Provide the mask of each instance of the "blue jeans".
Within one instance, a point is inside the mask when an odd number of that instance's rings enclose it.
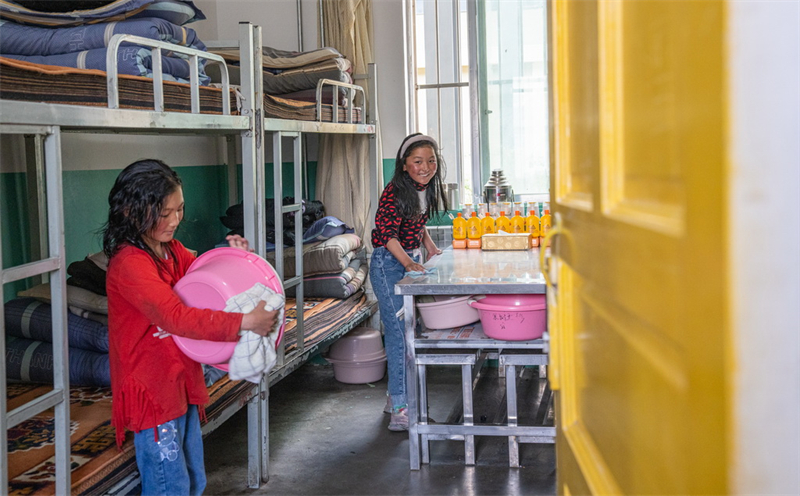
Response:
[[[153,495],[201,495],[207,483],[204,467],[203,443],[198,411],[196,405],[189,405],[187,413],[182,416],[153,428],[143,430],[135,434],[134,440],[136,459],[142,482],[142,495],[148,496]]]
[[[397,316],[403,309],[403,296],[395,294],[395,284],[403,278],[406,272],[404,266],[384,247],[378,247],[372,252],[369,271],[371,283],[378,302],[381,320],[384,330],[387,361],[389,394],[394,407],[407,405],[406,373],[405,366],[405,337],[404,318]],[[419,255],[413,255],[407,251],[415,262],[419,262]]]

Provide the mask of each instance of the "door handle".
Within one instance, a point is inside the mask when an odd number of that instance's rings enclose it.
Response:
[[[549,273],[551,268],[549,263],[553,256],[546,257],[546,249],[557,235],[564,233],[563,223],[560,214],[556,212],[553,217],[555,223],[543,239],[539,254],[540,260],[540,268],[546,283],[546,287],[548,306],[548,323],[554,322],[552,329],[548,324],[548,330],[545,337],[549,366],[548,378],[551,390],[556,391],[560,390],[560,373],[561,369],[560,356],[559,328],[560,323],[555,322],[555,316],[551,314],[551,307],[550,302],[552,302],[552,310],[558,312],[557,295],[557,287],[552,281]]]
[[[554,215],[554,224],[543,239],[539,254],[540,260],[540,268],[545,281],[548,292],[552,289],[555,301],[555,292],[557,289],[550,277],[550,260],[553,258],[546,256],[546,249],[551,243],[556,236],[563,233],[563,228],[560,214],[557,211]]]

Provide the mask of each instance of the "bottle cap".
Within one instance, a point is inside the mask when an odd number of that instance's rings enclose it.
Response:
[[[520,215],[520,211],[518,210],[515,211],[515,216],[519,216]]]
[[[472,210],[471,215],[472,217],[476,217],[477,216],[477,212],[473,211]]]
[[[500,211],[500,216],[504,216],[505,215],[505,211],[500,210],[502,211]]]

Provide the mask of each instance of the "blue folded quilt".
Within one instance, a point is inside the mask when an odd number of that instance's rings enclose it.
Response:
[[[40,301],[34,298],[16,298],[5,303],[4,308],[6,335],[40,341],[52,342],[52,318],[51,305]],[[108,353],[109,348],[108,337],[108,327],[103,324],[68,313],[67,320],[68,343],[70,347],[104,353]]]
[[[1,34],[0,39],[0,54],[6,55],[47,56],[79,52],[106,47],[114,34],[129,34],[197,49],[205,51],[206,47],[198,38],[194,29],[179,26],[162,19],[154,18],[143,18],[114,22],[71,27],[55,28],[29,26],[7,21],[0,21]]]
[[[19,3],[9,0],[0,0],[0,15],[12,19],[17,22],[45,26],[71,26],[91,23],[116,21],[131,17],[158,17],[166,19],[177,24],[181,24],[206,19],[205,15],[189,0],[115,0],[94,8],[86,8],[80,9],[81,5],[73,6],[76,2],[67,2],[63,0],[38,1],[36,9],[26,7]],[[77,2],[79,4],[87,2]]]
[[[303,234],[303,244],[326,240],[338,235],[346,233],[353,233],[354,229],[344,223],[344,222],[333,216],[326,216],[314,222]]]
[[[158,18],[144,18],[72,27],[54,28],[30,26],[0,20],[1,33],[0,40],[0,55],[39,64],[106,71],[106,47],[114,34],[129,34],[206,51],[206,47],[198,38],[195,31]],[[118,70],[120,74],[153,77],[151,49],[128,43],[121,45],[118,54]],[[164,50],[162,57],[164,80],[188,83],[190,76],[189,65],[184,55]],[[203,71],[205,62],[200,60],[200,84],[207,85],[211,80]]]
[[[41,64],[82,69],[94,69],[106,71],[106,48],[74,53],[46,56],[30,56],[2,54],[6,57]],[[135,46],[121,46],[118,52],[118,74],[125,74],[152,78],[152,52],[148,49]],[[162,55],[163,80],[188,83],[190,76],[189,65],[186,60]],[[206,85],[210,82],[208,76],[201,73],[199,79],[201,85]]]
[[[25,382],[53,384],[53,347],[51,343],[10,336],[6,336],[6,374],[9,379]],[[109,355],[76,348],[69,347],[68,352],[70,385],[81,386],[93,386],[110,387],[110,370]]]

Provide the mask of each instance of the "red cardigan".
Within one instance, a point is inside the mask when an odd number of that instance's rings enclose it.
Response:
[[[178,348],[172,338],[156,338],[157,326],[172,334],[194,338],[218,341],[237,341],[243,314],[187,307],[183,304],[172,288],[185,273],[195,258],[178,240],[172,240],[169,246],[178,264],[167,259],[159,272],[154,260],[143,250],[129,245],[123,247],[110,259],[106,281],[109,313],[109,347],[112,394],[112,423],[116,429],[117,445],[122,446],[126,428],[136,432],[154,427],[185,414],[189,404],[204,405],[209,398],[200,364],[190,359]]]

